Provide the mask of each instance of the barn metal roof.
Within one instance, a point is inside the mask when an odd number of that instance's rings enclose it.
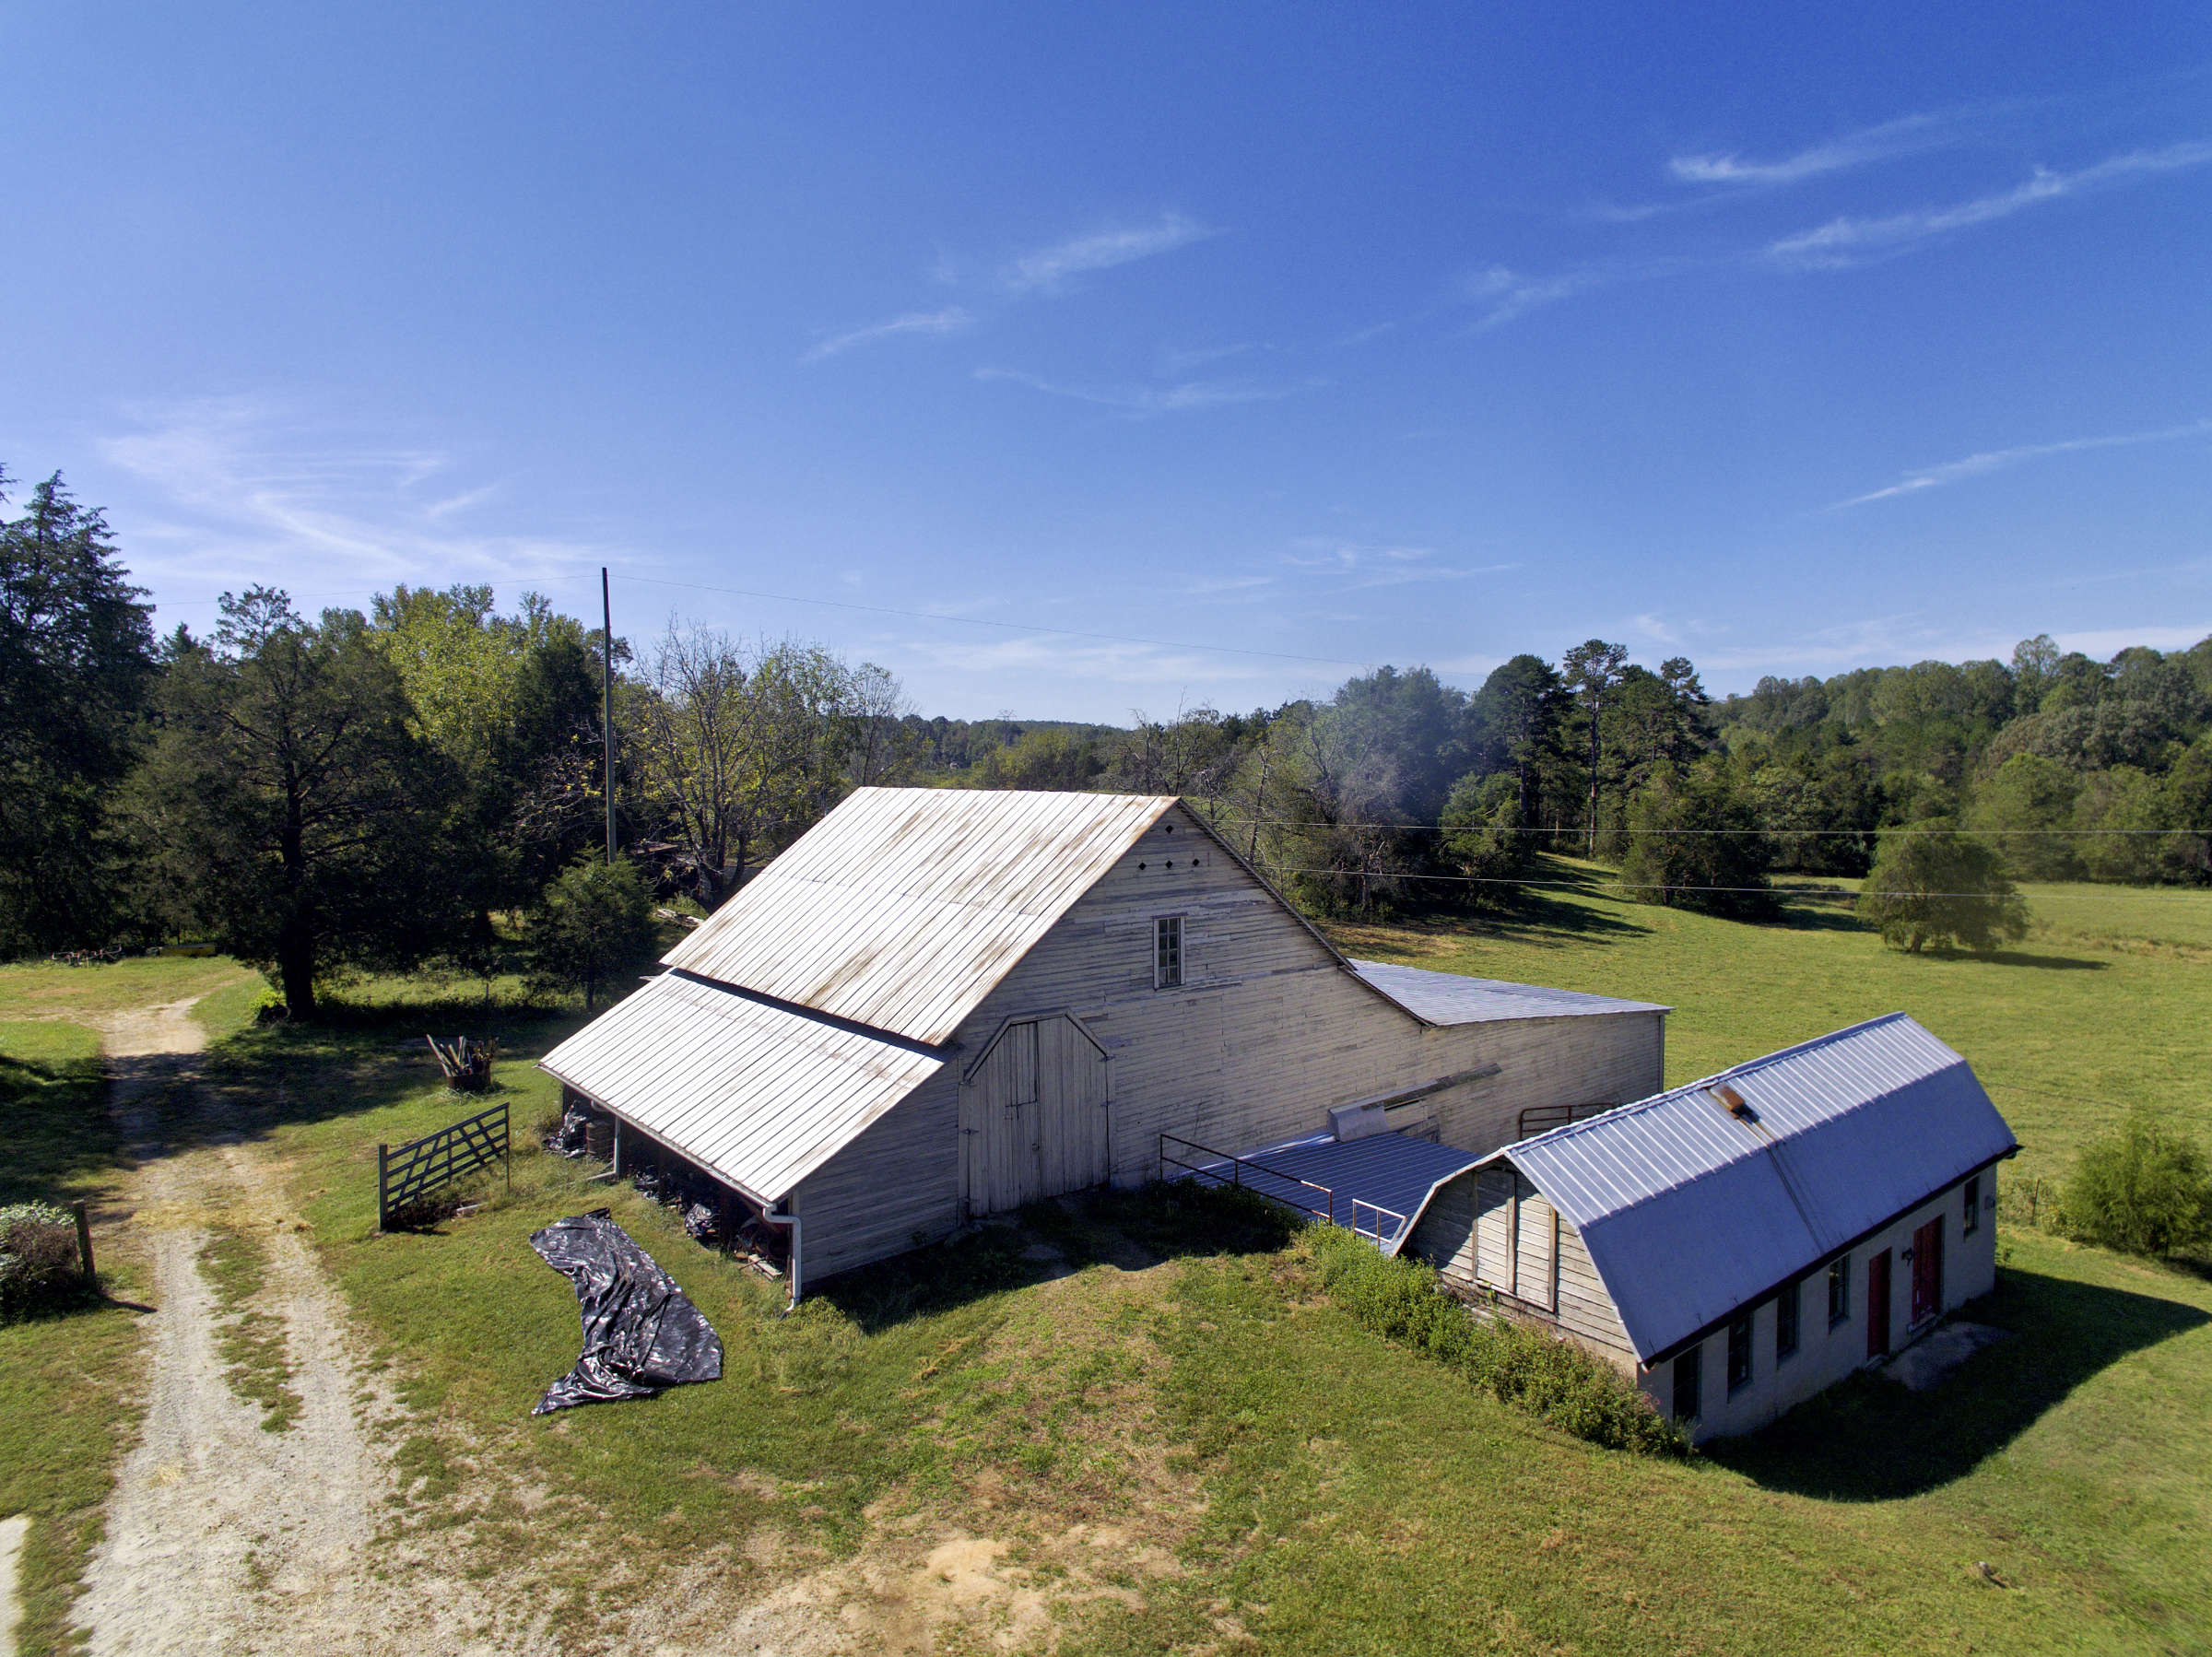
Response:
[[[944,1043],[1020,958],[1175,801],[1171,796],[935,789],[863,788],[840,805],[664,958],[667,965],[924,1042]]]
[[[1671,1011],[1665,1005],[1390,964],[1354,959],[1350,966],[1362,980],[1426,1023],[1440,1025],[1621,1013]]]
[[[765,1204],[773,1204],[941,1067],[943,1057],[671,972],[656,977],[546,1054],[540,1067]]]
[[[1325,1133],[1245,1152],[1230,1159],[1199,1160],[1188,1175],[1207,1183],[1232,1183],[1376,1239],[1385,1254],[1395,1254],[1437,1186],[1476,1167],[1483,1159],[1473,1153],[1387,1131],[1343,1142]]]
[[[1693,1083],[1512,1145],[1494,1155],[1516,1166],[1579,1230],[1640,1357],[1648,1359],[1732,1314],[1797,1271],[1810,1270],[1866,1233],[1979,1167],[2018,1149],[2013,1134],[1963,1058],[1900,1012],[1849,1028]],[[1737,1118],[1711,1091],[1724,1082],[1744,1099],[1753,1119]]]

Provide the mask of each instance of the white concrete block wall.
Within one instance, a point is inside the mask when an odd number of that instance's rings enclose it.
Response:
[[[1716,1329],[1700,1343],[1701,1406],[1689,1430],[1697,1441],[1753,1431],[1871,1362],[1867,1352],[1868,1260],[1887,1248],[1890,1252],[1889,1314],[1890,1351],[1899,1351],[1945,1315],[1994,1287],[1996,1166],[1979,1172],[1980,1221],[1972,1233],[1963,1231],[1963,1181],[1955,1183],[1851,1250],[1850,1297],[1846,1315],[1831,1326],[1828,1317],[1828,1262],[1822,1262],[1800,1279],[1801,1306],[1798,1352],[1785,1360],[1776,1358],[1776,1303],[1771,1298],[1752,1310],[1751,1378],[1732,1392],[1727,1383],[1727,1330]],[[1918,1228],[1939,1216],[1945,1228],[1941,1311],[1921,1326],[1910,1326],[1912,1267],[1902,1257]],[[1663,1414],[1673,1415],[1675,1359],[1636,1369],[1636,1382]]]

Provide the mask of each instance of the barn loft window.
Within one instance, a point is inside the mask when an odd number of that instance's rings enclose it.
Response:
[[[1701,1369],[1702,1348],[1701,1343],[1690,1347],[1675,1359],[1673,1381],[1673,1416],[1679,1421],[1694,1420],[1700,1414],[1701,1406]]]
[[[1831,1263],[1828,1272],[1828,1320],[1830,1329],[1848,1320],[1850,1313],[1851,1274],[1849,1254],[1844,1254]]]
[[[1731,1321],[1727,1334],[1727,1386],[1732,1393],[1747,1385],[1752,1379],[1753,1368],[1752,1346],[1753,1338],[1753,1316],[1748,1310]]]
[[[1980,1178],[1977,1174],[1964,1182],[1961,1235],[1968,1235],[1978,1231],[1980,1220]]]
[[[1802,1280],[1794,1280],[1785,1286],[1776,1299],[1776,1359],[1778,1364],[1793,1357],[1799,1348]]]
[[[1180,916],[1158,917],[1155,922],[1155,988],[1162,990],[1180,988],[1183,981],[1183,918]]]

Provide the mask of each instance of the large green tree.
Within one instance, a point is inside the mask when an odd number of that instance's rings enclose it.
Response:
[[[532,916],[525,945],[526,985],[538,993],[582,989],[587,1012],[594,1008],[597,993],[605,987],[650,960],[655,941],[649,891],[636,866],[623,856],[610,862],[587,852],[549,883]]]
[[[2029,917],[2025,902],[2006,875],[2001,859],[1993,849],[1942,824],[1928,822],[1885,834],[1856,905],[1857,914],[1876,926],[1888,945],[1913,953],[1957,945],[1977,953],[1992,953],[2000,942],[2024,937]]]
[[[35,487],[21,515],[0,523],[0,955],[104,941],[115,923],[116,860],[109,828],[112,795],[142,748],[144,709],[156,669],[144,592],[128,582],[102,513],[74,501],[56,475]],[[6,476],[0,469],[0,503],[6,499]]]
[[[1659,775],[1635,794],[1629,810],[1629,849],[1621,871],[1630,899],[1742,918],[1769,917],[1778,909],[1767,875],[1772,851],[1759,823],[1754,798],[1735,789],[1725,766],[1709,758],[1677,775]]]
[[[270,971],[295,1017],[315,1012],[318,979],[335,967],[405,967],[452,946],[467,919],[465,892],[441,833],[453,794],[452,770],[419,732],[399,676],[357,612],[329,610],[313,625],[301,620],[280,591],[255,587],[241,597],[222,596],[220,622],[208,644],[179,651],[162,686],[160,736],[140,779],[139,815],[147,852],[177,923],[206,931],[229,951]]]

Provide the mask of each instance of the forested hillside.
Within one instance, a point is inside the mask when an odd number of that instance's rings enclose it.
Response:
[[[643,643],[604,637],[531,593],[502,614],[488,586],[393,590],[369,607],[302,617],[280,591],[226,594],[205,637],[180,627],[159,640],[101,513],[72,500],[57,476],[37,487],[0,538],[0,952],[17,955],[202,935],[268,970],[295,1014],[312,1011],[317,981],[350,970],[433,967],[488,975],[522,961],[541,983],[589,983],[619,968],[591,938],[641,937],[651,899],[713,906],[855,787],[877,782],[1174,793],[1191,798],[1227,840],[1313,913],[1361,914],[1490,905],[1512,899],[1539,851],[1569,851],[1617,865],[1627,896],[1756,915],[1772,870],[1862,876],[1895,829],[1941,841],[1927,881],[2017,878],[2206,883],[2212,864],[2212,639],[2179,653],[2131,648],[2100,664],[2037,637],[2000,661],[1869,669],[1712,700],[1687,658],[1638,665],[1622,645],[1592,639],[1558,661],[1515,655],[1469,695],[1419,666],[1354,676],[1331,696],[1236,715],[1203,708],[1132,726],[922,717],[889,671],[795,639],[748,640],[680,623]],[[584,878],[612,824],[622,855],[617,878]],[[605,730],[612,709],[612,805]]]

